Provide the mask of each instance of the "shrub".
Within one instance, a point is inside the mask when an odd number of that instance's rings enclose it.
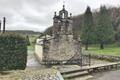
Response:
[[[119,47],[120,47],[120,42],[117,41],[115,44]]]
[[[30,42],[28,34],[26,37],[27,45],[28,46],[30,46]]]
[[[27,60],[27,48],[26,39],[23,37],[17,34],[1,34],[0,37],[0,71],[7,70],[12,70],[21,69],[25,69]]]

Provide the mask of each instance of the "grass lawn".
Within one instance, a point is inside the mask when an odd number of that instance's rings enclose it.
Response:
[[[99,45],[90,45],[89,48],[88,52],[87,50],[86,52],[94,54],[98,54],[107,55],[120,56],[120,47],[119,47],[116,45],[105,45],[105,49],[101,50],[100,51]],[[83,49],[84,49],[84,48],[83,47]]]

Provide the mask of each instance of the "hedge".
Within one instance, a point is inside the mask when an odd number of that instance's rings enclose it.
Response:
[[[17,34],[0,34],[0,71],[9,70],[13,70],[20,69],[22,70],[26,68],[27,58],[27,48],[26,39],[23,37]]]

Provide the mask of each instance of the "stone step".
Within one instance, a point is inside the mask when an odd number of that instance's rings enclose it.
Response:
[[[93,76],[89,75],[84,75],[86,76],[78,77],[70,80],[88,80],[93,78]]]
[[[78,72],[66,74],[63,74],[63,77],[66,79],[70,79],[80,77],[84,76],[89,75],[88,71],[81,71],[83,72]]]

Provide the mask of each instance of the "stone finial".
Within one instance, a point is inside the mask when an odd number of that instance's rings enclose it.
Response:
[[[54,16],[56,17],[56,12],[54,12]]]
[[[72,13],[70,13],[70,17],[72,17]]]
[[[63,5],[63,9],[65,9],[65,5]]]
[[[1,32],[1,19],[0,21],[0,34]]]
[[[63,10],[65,10],[65,5],[63,5]]]

